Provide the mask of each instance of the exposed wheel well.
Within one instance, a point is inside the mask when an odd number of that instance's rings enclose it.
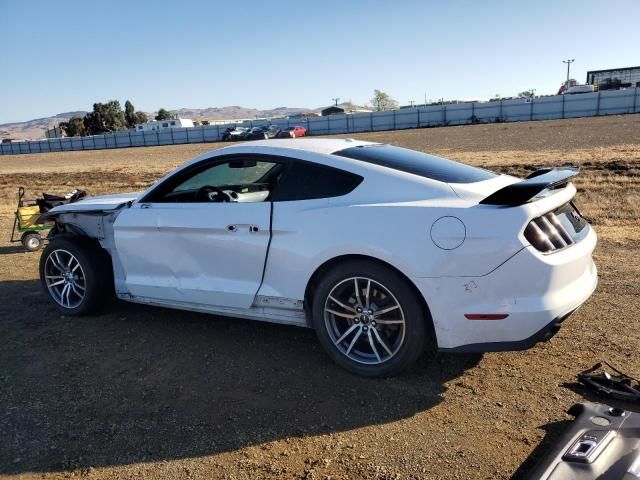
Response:
[[[100,250],[104,250],[107,254],[108,252],[100,245],[99,241],[87,235],[80,229],[71,224],[64,224],[63,228],[60,228],[57,223],[55,232],[48,237],[51,242],[54,239],[63,238],[71,241],[84,243],[86,245],[90,245]]]
[[[304,306],[306,317],[310,318],[312,310],[312,301],[313,297],[312,293],[319,280],[329,271],[337,265],[349,260],[365,260],[377,263],[393,270],[401,276],[413,290],[423,307],[426,313],[427,325],[430,336],[434,343],[433,347],[437,346],[435,330],[429,307],[426,300],[412,281],[401,271],[394,266],[377,258],[365,255],[350,254],[336,257],[331,259],[320,265],[312,275],[307,284],[304,295]]]

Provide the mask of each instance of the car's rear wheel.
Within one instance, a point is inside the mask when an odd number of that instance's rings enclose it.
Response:
[[[113,288],[113,276],[109,254],[88,239],[77,236],[62,235],[52,239],[43,252],[40,261],[40,278],[43,289],[55,307],[60,311],[68,315],[83,315],[93,312],[112,296]]]
[[[317,284],[312,303],[312,320],[314,328],[322,345],[334,361],[351,372],[367,376],[389,376],[397,374],[411,366],[424,351],[426,330],[426,321],[430,321],[414,289],[398,272],[381,264],[364,260],[353,260],[344,263],[329,271]]]

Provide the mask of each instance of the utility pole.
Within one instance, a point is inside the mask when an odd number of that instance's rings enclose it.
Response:
[[[411,108],[413,108],[415,101],[413,100],[409,100],[408,102]]]
[[[567,70],[566,89],[570,88],[569,87],[570,71],[570,67],[571,63],[575,62],[575,59],[566,59],[568,60],[563,60],[563,63],[567,64]]]
[[[335,106],[338,106],[338,103],[340,99],[339,97],[336,97],[331,99],[335,102]]]

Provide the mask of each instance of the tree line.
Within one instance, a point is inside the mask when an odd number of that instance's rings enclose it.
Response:
[[[92,111],[81,117],[73,117],[66,122],[61,122],[59,126],[66,136],[85,136],[102,134],[134,128],[136,124],[144,123],[148,121],[148,115],[141,111],[136,111],[134,106],[131,101],[126,100],[124,110],[120,107],[120,102],[116,100],[112,100],[105,103],[94,103]],[[162,107],[155,116],[155,120],[165,120],[173,118],[172,114]]]
[[[122,110],[119,100],[112,100],[105,103],[94,103],[92,111],[81,117],[72,117],[66,122],[62,122],[58,125],[67,137],[96,135],[134,128],[136,124],[148,122],[148,115],[141,111],[136,111],[131,101],[127,100]],[[379,111],[398,108],[398,102],[385,92],[378,90],[374,90],[374,95],[371,101],[374,108]],[[166,109],[160,108],[154,120],[165,120],[172,119],[173,115]],[[209,121],[195,121],[194,125],[208,125]]]

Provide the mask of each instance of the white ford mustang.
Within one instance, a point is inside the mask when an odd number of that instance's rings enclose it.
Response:
[[[592,294],[598,279],[592,256],[597,236],[572,203],[576,190],[568,180],[577,173],[577,168],[541,169],[521,180],[404,148],[347,139],[264,140],[232,146],[202,155],[171,172],[143,193],[98,196],[52,209],[41,219],[56,222],[40,263],[41,284],[55,306],[70,316],[90,313],[112,295],[133,302],[314,328],[322,345],[338,364],[361,375],[390,376],[410,366],[429,344],[442,351],[467,352],[525,349],[553,335],[563,320]]]

